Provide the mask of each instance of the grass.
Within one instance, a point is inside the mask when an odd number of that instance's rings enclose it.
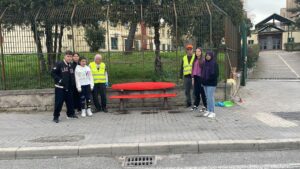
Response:
[[[154,68],[155,52],[146,52],[143,53],[139,52],[134,52],[125,56],[122,52],[111,52],[109,56],[108,53],[103,53],[105,63],[107,64],[109,73],[109,81],[111,84],[123,82],[144,81],[167,81],[178,82],[180,62],[184,53],[178,51],[178,57],[176,56],[176,52],[161,52],[161,56],[163,67],[163,71],[162,76],[156,76]],[[6,78],[5,82],[7,90],[18,89],[28,89],[51,88],[53,87],[53,80],[50,75],[50,72],[40,73],[38,66],[38,59],[36,54],[20,54],[16,55],[4,55],[5,73]],[[225,55],[221,53],[218,57],[218,60],[220,68],[220,79],[223,79],[225,70],[224,65],[225,59]],[[89,61],[93,61],[94,53],[80,53],[87,57]],[[1,78],[0,85],[0,89],[4,89],[4,83]],[[1,67],[0,74],[2,69]]]

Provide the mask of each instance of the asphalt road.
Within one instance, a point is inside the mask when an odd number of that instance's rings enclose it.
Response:
[[[300,169],[300,150],[294,150],[292,151],[281,151],[259,152],[242,152],[220,153],[193,154],[160,156],[156,156],[157,164],[151,167],[132,167],[130,168],[163,169]],[[122,166],[122,157],[109,158],[107,157],[80,157],[76,158],[56,158],[50,159],[6,160],[0,161],[0,169],[118,169],[127,168]]]

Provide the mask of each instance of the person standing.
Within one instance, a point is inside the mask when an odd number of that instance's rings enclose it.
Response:
[[[76,87],[80,95],[81,111],[81,116],[84,117],[88,116],[92,116],[91,106],[91,102],[90,95],[92,90],[93,92],[94,85],[92,73],[90,68],[86,65],[87,63],[87,59],[84,57],[80,57],[79,61],[80,65],[77,66],[75,70],[75,73]]]
[[[207,110],[204,114],[203,116],[206,116],[210,118],[215,118],[216,116],[214,109],[215,105],[215,100],[214,96],[216,88],[218,82],[219,70],[218,63],[217,65],[216,59],[213,52],[212,51],[208,51],[206,54],[205,59],[205,63],[204,61],[202,73],[204,89],[207,99]]]
[[[74,109],[77,110],[77,114],[78,114],[82,111],[81,110],[80,95],[76,87],[76,85],[74,85],[73,93],[74,105]],[[79,65],[79,60],[80,56],[79,53],[74,53],[72,60],[72,64],[73,70],[76,70],[77,65]]]
[[[106,95],[106,87],[108,84],[108,77],[107,70],[106,66],[104,62],[102,62],[102,57],[100,54],[96,54],[94,60],[94,62],[90,63],[89,67],[90,66],[94,80],[94,89],[92,93],[93,97],[93,101],[96,108],[96,112],[99,112],[103,110],[106,114],[108,111],[106,105],[106,100],[107,102]],[[99,99],[98,97],[100,93],[101,102],[101,106],[100,104]]]
[[[73,54],[70,50],[65,52],[64,60],[62,61],[57,62],[55,66],[52,70],[51,72],[51,76],[53,77],[55,84],[55,103],[54,112],[53,116],[54,116],[53,120],[55,123],[59,123],[59,118],[62,107],[64,102],[66,103],[67,111],[67,119],[71,118],[72,119],[78,118],[75,114],[74,108],[73,97],[73,88],[75,81],[74,70],[71,64]]]
[[[180,76],[181,80],[183,76],[184,80],[184,84],[186,100],[186,108],[191,107],[192,103],[191,105],[192,100],[191,98],[192,80],[192,66],[195,59],[195,55],[193,53],[193,46],[189,44],[189,45],[186,46],[186,50],[187,54],[183,57],[180,72]]]
[[[194,101],[194,105],[191,110],[193,111],[198,109],[201,100],[202,100],[203,106],[200,110],[199,108],[200,111],[205,111],[207,108],[207,102],[204,89],[202,85],[203,85],[202,80],[201,72],[202,70],[202,66],[205,61],[205,58],[203,57],[203,53],[201,48],[197,48],[195,54],[196,58],[193,64],[192,73],[192,84],[194,88],[194,96],[195,100]]]

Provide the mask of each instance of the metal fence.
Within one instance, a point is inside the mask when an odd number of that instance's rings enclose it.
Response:
[[[137,81],[170,81],[178,83],[179,73],[182,58],[185,54],[184,44],[191,43],[196,47],[201,47],[205,50],[214,50],[217,55],[220,66],[220,81],[228,78],[233,67],[240,67],[240,35],[238,26],[233,25],[228,15],[210,1],[203,0],[198,3],[192,4],[185,3],[181,4],[172,3],[161,5],[154,4],[142,5],[114,5],[90,6],[68,6],[53,8],[40,8],[28,11],[11,8],[0,8],[0,36],[1,58],[1,75],[0,90],[49,88],[53,86],[53,81],[49,73],[55,62],[62,59],[64,51],[71,50],[87,57],[90,62],[96,53],[104,55],[104,60],[108,66],[109,78],[110,83]]]

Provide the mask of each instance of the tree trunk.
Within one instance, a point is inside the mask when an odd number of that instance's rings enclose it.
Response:
[[[155,48],[156,46],[155,55],[156,55],[155,62],[155,73],[160,76],[161,76],[163,71],[162,66],[161,58],[160,53],[160,35],[159,31],[160,25],[159,23],[155,23],[154,26],[155,34],[154,38]]]
[[[58,46],[59,44],[58,49],[58,57],[57,55],[56,61],[59,61],[62,53],[62,43],[63,35],[64,25],[61,25],[60,27],[59,42]],[[73,38],[72,40],[74,40]]]
[[[51,70],[54,65],[54,61],[52,60],[56,60],[53,58],[55,58],[55,54],[53,54],[53,44],[52,33],[53,35],[52,30],[52,25],[46,23],[45,29],[46,39],[47,57],[48,55],[47,61],[48,59],[48,70]]]
[[[126,54],[131,53],[133,47],[134,37],[135,39],[135,34],[137,27],[137,22],[132,22],[130,26],[129,34],[128,35],[127,40],[127,44],[125,46],[125,52]]]
[[[41,72],[45,72],[46,70],[46,61],[43,54],[42,50],[42,46],[40,36],[38,35],[37,28],[34,22],[31,22],[31,31],[32,31],[34,36],[34,40],[36,44],[37,49],[37,53],[40,65],[40,70]]]
[[[53,52],[55,56],[55,58],[53,58],[54,62],[57,61],[57,48],[58,34],[58,24],[55,24],[55,28],[54,41],[54,45]]]

